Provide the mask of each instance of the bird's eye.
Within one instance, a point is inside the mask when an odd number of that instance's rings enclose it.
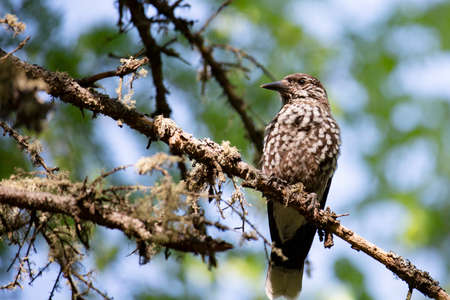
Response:
[[[305,79],[302,78],[297,81],[300,85],[306,84],[304,83],[306,82]]]

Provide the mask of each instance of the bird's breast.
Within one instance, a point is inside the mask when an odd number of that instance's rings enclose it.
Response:
[[[336,166],[336,158],[338,154],[340,142],[339,129],[336,123],[329,113],[318,106],[307,104],[290,104],[283,107],[271,123],[267,126],[264,145],[262,167],[265,174],[278,177],[290,183],[303,182],[307,188],[310,186],[309,190],[312,190],[316,180],[323,179],[322,175],[331,176]]]

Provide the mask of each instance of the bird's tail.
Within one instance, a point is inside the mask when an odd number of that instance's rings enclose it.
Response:
[[[265,291],[267,296],[270,300],[275,299],[282,296],[289,300],[293,300],[297,298],[301,290],[302,286],[303,269],[303,265],[299,268],[288,268],[281,266],[279,266],[271,262],[268,269],[265,287]]]
[[[288,299],[296,299],[301,290],[304,265],[304,262],[311,247],[317,229],[314,224],[305,222],[303,217],[296,211],[289,207],[279,207],[277,203],[270,201],[268,205],[269,226],[274,247],[282,251],[282,256],[272,248],[265,288],[267,296],[270,300],[283,296]],[[280,238],[280,233],[283,234],[284,239]]]

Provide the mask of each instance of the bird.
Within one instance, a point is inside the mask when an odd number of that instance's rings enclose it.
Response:
[[[279,92],[283,104],[280,110],[270,123],[266,126],[264,138],[264,147],[261,161],[262,167],[262,172],[270,178],[278,180],[290,185],[302,183],[305,191],[312,194],[323,210],[326,201],[333,175],[336,169],[341,143],[339,126],[332,116],[326,90],[317,78],[303,73],[294,73],[286,76],[281,80],[261,85],[262,88]],[[297,299],[301,291],[304,265],[306,257],[310,249],[317,230],[316,226],[305,219],[298,211],[279,202],[268,199],[267,204],[268,217],[272,246],[265,287],[266,296],[271,300],[281,297],[288,299]],[[273,248],[282,250],[282,257]]]

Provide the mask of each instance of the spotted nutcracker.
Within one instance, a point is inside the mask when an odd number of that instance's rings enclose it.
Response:
[[[306,192],[315,193],[322,209],[324,207],[339,153],[340,141],[340,129],[331,114],[326,91],[318,79],[304,73],[297,73],[286,76],[282,80],[262,85],[261,87],[279,92],[283,103],[281,110],[267,126],[265,135],[262,162],[262,172],[271,177],[284,181],[289,184],[303,183]],[[275,201],[268,199],[267,206],[269,223],[271,236],[274,246],[281,250],[286,259],[285,260],[272,250],[266,282],[266,294],[271,299],[283,296],[289,299],[295,299],[301,291],[304,263],[317,229],[313,224],[309,223],[294,209]]]

